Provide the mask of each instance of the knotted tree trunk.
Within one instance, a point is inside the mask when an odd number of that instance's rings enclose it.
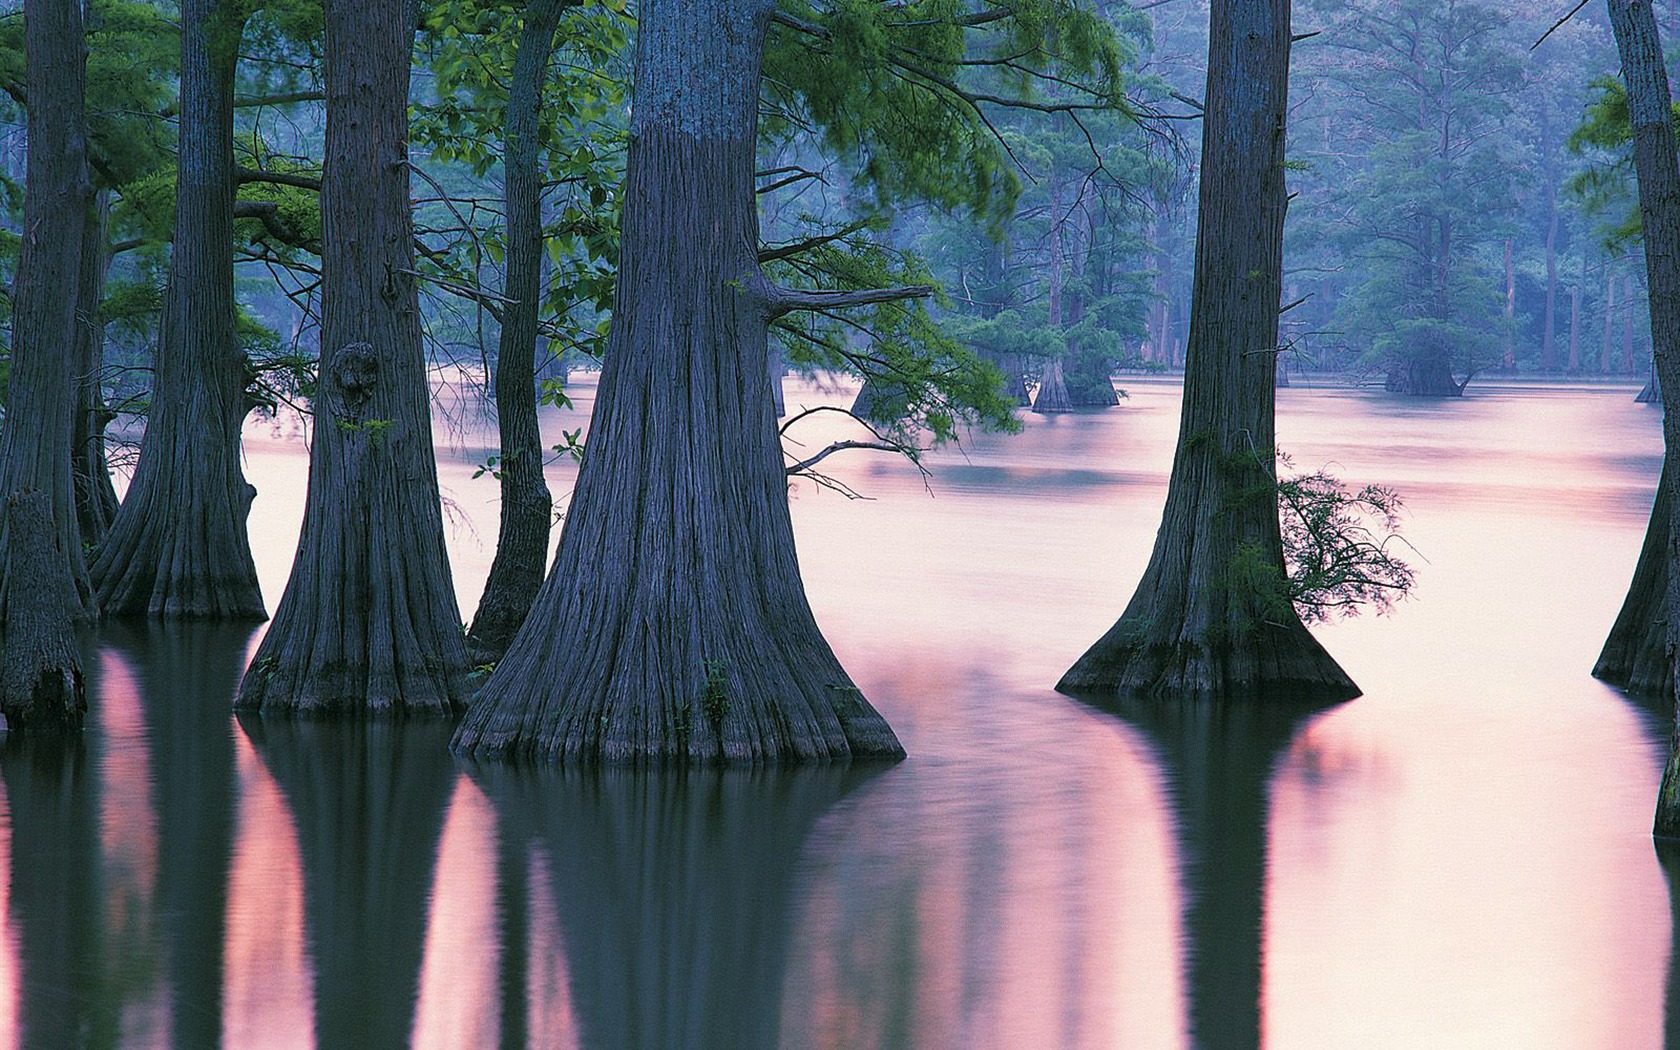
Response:
[[[467,640],[472,662],[479,665],[499,661],[531,607],[543,580],[550,535],[552,499],[543,477],[543,451],[536,404],[535,355],[538,330],[543,233],[540,208],[542,177],[539,161],[538,120],[543,84],[559,20],[568,0],[535,0],[526,11],[509,91],[504,158],[507,234],[505,295],[512,300],[502,311],[495,384],[500,444],[500,523],[495,557]]]
[[[249,408],[246,362],[236,343],[232,252],[236,171],[233,153],[233,91],[243,16],[239,4],[225,0],[185,0],[182,6],[181,130],[177,182],[176,224],[156,364],[151,411],[132,485],[90,569],[100,604],[107,615],[256,620],[266,618],[247,533],[247,516],[255,490],[246,482],[241,465],[241,427]]]
[[[1656,529],[1658,514],[1667,509],[1665,610],[1676,608],[1680,539],[1663,495],[1671,497],[1680,481],[1680,170],[1673,136],[1670,87],[1650,0],[1609,0],[1608,7],[1628,96],[1649,289],[1649,308],[1654,351],[1664,410],[1663,427],[1665,450],[1658,508],[1653,512],[1652,527]],[[1654,833],[1659,838],[1680,838],[1680,726],[1677,722],[1658,797]],[[1666,652],[1672,661],[1677,637],[1673,618],[1664,614]],[[1643,552],[1639,568],[1648,567]],[[1646,585],[1655,586],[1654,571]],[[1637,568],[1634,591],[1640,587]]]
[[[64,592],[50,599],[79,616],[90,610],[90,594],[71,471],[74,400],[73,366],[77,336],[78,291],[82,274],[81,245],[92,193],[88,176],[83,92],[86,54],[80,5],[62,0],[33,0],[25,5],[25,48],[28,143],[23,231],[13,294],[11,377],[0,448],[0,495],[7,498],[35,490],[47,497],[54,559],[62,561],[66,571],[16,582],[32,588],[58,588]],[[0,589],[0,613],[14,588],[9,580]],[[0,555],[0,572],[9,572],[11,558]]]
[[[758,228],[753,179],[761,52],[774,0],[648,0],[640,8],[633,116],[616,305],[588,446],[553,567],[521,632],[473,704],[454,741],[460,752],[550,761],[811,761],[903,753],[890,729],[854,687],[818,630],[800,581],[766,368],[768,323],[791,309],[853,305],[904,297],[904,291],[838,293],[794,292],[772,286],[757,269]]]
[[[1057,688],[1070,692],[1141,693],[1175,697],[1345,699],[1359,690],[1304,628],[1287,595],[1275,482],[1274,385],[1285,207],[1284,146],[1290,23],[1289,0],[1215,0],[1212,14],[1199,221],[1190,335],[1179,439],[1161,528],[1143,580],[1119,621],[1065,674]]]
[[[465,702],[466,653],[444,543],[414,271],[407,163],[408,89],[415,12],[405,0],[328,0],[325,13],[327,120],[322,200],[324,273],[322,355],[305,514],[293,569],[273,622],[242,682],[238,705],[247,710],[389,715],[446,715]]]

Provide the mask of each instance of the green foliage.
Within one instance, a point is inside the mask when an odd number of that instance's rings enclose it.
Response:
[[[1607,250],[1617,254],[1641,236],[1642,223],[1637,203],[1632,156],[1632,127],[1625,86],[1619,77],[1607,75],[1595,78],[1590,85],[1591,92],[1581,123],[1568,138],[1568,150],[1587,161],[1586,167],[1569,179],[1567,189],[1581,204],[1585,213],[1599,221],[1598,233]],[[1680,138],[1680,103],[1672,103],[1676,135]]]
[[[1277,492],[1287,574],[1287,596],[1305,623],[1324,621],[1334,616],[1354,617],[1365,605],[1383,613],[1410,590],[1415,578],[1409,565],[1391,551],[1400,539],[1402,499],[1388,488],[1371,484],[1353,491],[1325,471],[1280,479]]]

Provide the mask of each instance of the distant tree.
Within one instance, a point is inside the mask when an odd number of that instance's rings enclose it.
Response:
[[[126,497],[90,567],[100,606],[107,615],[145,615],[167,618],[262,619],[266,617],[245,522],[255,490],[245,479],[241,464],[241,427],[252,405],[246,360],[236,341],[233,250],[237,170],[234,158],[234,87],[244,15],[242,0],[185,0],[182,6],[180,124],[174,234],[148,421],[137,467]]]
[[[237,705],[245,710],[401,716],[449,714],[462,706],[466,693],[466,652],[445,550],[416,287],[407,147],[409,81],[415,28],[413,6],[403,0],[329,0],[325,7],[326,142],[321,197],[324,288],[320,377],[314,400],[314,430],[305,513],[293,570],[271,626],[242,682]]]
[[[1291,29],[1289,0],[1214,0],[1203,135],[1198,238],[1180,434],[1161,527],[1143,580],[1118,622],[1064,675],[1056,688],[1075,693],[1140,693],[1165,697],[1347,699],[1360,691],[1305,628],[1290,601],[1279,517],[1274,416],[1284,217],[1287,205],[1284,156]]]
[[[1680,160],[1676,150],[1672,99],[1657,26],[1649,0],[1607,0],[1620,58],[1633,136],[1633,153],[1649,286],[1650,321],[1664,412],[1663,427],[1665,451],[1658,506],[1653,514],[1653,527],[1668,508],[1660,499],[1665,492],[1671,496],[1680,482]],[[1654,832],[1658,838],[1680,838],[1680,724],[1677,720],[1657,802]],[[1668,512],[1665,610],[1675,610],[1680,573],[1680,537]],[[1670,612],[1665,618],[1667,648],[1671,658],[1680,635],[1680,626]],[[1641,565],[1649,575],[1657,568],[1641,557]]]

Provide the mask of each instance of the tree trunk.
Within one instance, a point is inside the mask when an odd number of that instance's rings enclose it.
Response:
[[[1660,381],[1657,372],[1654,356],[1649,366],[1647,382],[1635,398],[1636,404],[1661,403]]]
[[[798,572],[781,454],[764,367],[769,320],[799,304],[858,302],[858,295],[786,292],[767,283],[757,266],[758,225],[753,181],[761,53],[774,0],[647,0],[640,8],[633,115],[616,302],[589,443],[553,567],[529,618],[473,705],[454,740],[459,751],[482,756],[535,757],[549,762],[808,761],[903,753],[890,729],[849,680],[815,625]]]
[[[1542,102],[1540,109],[1548,222],[1545,246],[1547,279],[1540,363],[1541,371],[1553,372],[1558,368],[1555,334],[1557,290],[1558,286],[1556,246],[1560,223],[1560,212],[1557,205],[1558,189],[1549,104]]]
[[[1050,177],[1050,201],[1048,326],[1053,330],[1061,330],[1063,326],[1063,272],[1064,262],[1063,239],[1063,217],[1061,213],[1061,183],[1053,171]],[[1043,414],[1071,412],[1073,407],[1065,381],[1063,363],[1064,353],[1059,353],[1046,361],[1032,407],[1032,411]]]
[[[237,706],[247,710],[386,715],[446,715],[461,708],[466,694],[466,651],[444,543],[414,271],[406,146],[414,8],[404,0],[328,0],[325,10],[327,121],[322,194],[324,284],[322,356],[304,520],[290,579],[271,625],[242,684]]]
[[[1608,6],[1623,72],[1634,135],[1634,157],[1649,287],[1649,313],[1664,409],[1663,427],[1665,452],[1661,485],[1671,497],[1680,481],[1680,165],[1677,161],[1668,78],[1650,0],[1609,0]],[[1661,838],[1680,837],[1680,725],[1677,721],[1657,803],[1653,834]],[[1680,540],[1671,513],[1666,534],[1666,587],[1637,577],[1630,593],[1642,585],[1659,587],[1666,592],[1665,610],[1675,608]],[[1673,618],[1667,615],[1665,647],[1672,661],[1678,635]],[[1646,566],[1648,578],[1657,566]]]
[[[540,151],[538,122],[543,86],[561,13],[570,0],[536,0],[527,7],[509,90],[504,166],[507,226],[505,295],[512,300],[503,309],[495,380],[500,446],[500,524],[495,557],[468,638],[469,657],[474,664],[494,664],[506,651],[540,589],[546,567],[553,505],[543,474],[544,455],[536,404],[535,358],[541,295],[540,277],[543,248]]]
[[[1624,314],[1622,330],[1622,361],[1620,371],[1625,374],[1635,374],[1637,370],[1634,351],[1635,337],[1635,328],[1638,322],[1638,312],[1634,307],[1635,279],[1630,276],[1624,280]]]
[[[1669,623],[1666,608],[1669,582],[1668,543],[1672,512],[1672,499],[1665,471],[1656,493],[1645,539],[1635,568],[1630,589],[1591,674],[1636,695],[1673,696],[1675,678],[1668,652]]]
[[[1612,348],[1616,302],[1616,276],[1612,270],[1607,277],[1604,311],[1604,324],[1600,363],[1600,371],[1606,375],[1612,373]]]
[[[108,236],[109,192],[101,192],[90,205],[84,227],[78,304],[78,329],[73,371],[75,399],[71,444],[73,480],[79,525],[84,544],[96,548],[103,542],[119,507],[107,460],[104,433],[112,417],[103,397],[102,382],[105,334],[101,306],[111,260]]]
[[[1012,293],[1008,278],[1008,261],[1009,243],[1006,237],[989,245],[986,257],[986,302],[981,314],[988,318],[994,318],[1012,305]],[[1012,352],[986,353],[1003,375],[1005,396],[1017,407],[1030,406],[1030,398],[1025,379],[1025,368],[1022,355]]]
[[[69,599],[73,592],[66,562],[57,548],[50,498],[38,491],[9,496],[6,504],[8,619],[4,642],[4,659],[0,666],[0,711],[10,732],[34,736],[80,731],[87,707],[74,628],[76,609]]]
[[[83,235],[92,194],[87,170],[84,89],[86,54],[80,5],[62,0],[30,0],[25,9],[28,150],[23,230],[13,293],[12,370],[0,449],[0,497],[13,497],[33,489],[47,495],[56,551],[68,571],[16,582],[35,588],[61,587],[64,592],[49,599],[79,617],[92,610],[74,491],[71,442],[75,398],[73,376]],[[0,613],[14,588],[9,580],[0,590]],[[0,568],[10,564],[10,557],[0,557]]]
[[[236,174],[233,151],[233,93],[243,15],[234,0],[187,0],[183,4],[181,98],[176,224],[156,362],[151,410],[133,483],[90,569],[101,607],[107,615],[240,620],[266,619],[247,532],[247,517],[255,490],[244,478],[241,462],[241,427],[249,408],[247,364],[236,343],[232,245]]]
[[[1461,397],[1464,385],[1454,377],[1448,353],[1439,351],[1410,357],[1391,366],[1385,385],[1387,391],[1412,396],[1435,397]]]
[[[1104,408],[1117,406],[1120,401],[1109,372],[1107,359],[1092,353],[1084,353],[1071,358],[1063,370],[1063,377],[1070,405],[1075,408]]]
[[[1502,356],[1502,366],[1507,371],[1514,371],[1516,366],[1514,344],[1515,332],[1514,327],[1515,279],[1513,263],[1513,238],[1507,238],[1505,244],[1505,265],[1504,346]]]
[[[1345,699],[1360,692],[1303,626],[1287,595],[1275,482],[1274,375],[1282,284],[1282,237],[1285,212],[1284,149],[1290,30],[1290,0],[1215,0],[1212,11],[1194,290],[1179,444],[1171,473],[1166,508],[1149,565],[1122,618],[1058,682],[1058,690],[1198,698]]]
[[[1073,411],[1073,406],[1065,379],[1062,358],[1054,357],[1046,361],[1032,405],[1032,411],[1043,414],[1059,414]]]
[[[1567,371],[1568,375],[1579,375],[1581,368],[1580,345],[1580,323],[1581,289],[1578,281],[1571,289],[1570,298],[1571,311],[1569,345]]]

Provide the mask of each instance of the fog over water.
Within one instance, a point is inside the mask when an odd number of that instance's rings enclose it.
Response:
[[[246,630],[108,625],[87,635],[93,728],[82,753],[63,759],[14,750],[3,764],[0,1046],[487,1047],[1655,1047],[1663,1045],[1674,909],[1648,832],[1670,714],[1634,703],[1587,675],[1630,580],[1661,458],[1660,419],[1624,386],[1473,383],[1461,401],[1403,401],[1335,384],[1280,391],[1278,439],[1297,467],[1399,489],[1418,587],[1396,610],[1315,629],[1366,695],[1319,711],[1128,704],[1094,707],[1055,693],[1050,685],[1123,608],[1150,552],[1177,433],[1177,384],[1133,377],[1121,408],[1026,421],[1021,436],[980,436],[927,458],[933,476],[867,453],[828,461],[866,500],[848,500],[800,480],[791,495],[801,563],[818,621],[850,674],[897,731],[911,757],[897,766],[767,773],[557,773],[460,764],[446,753],[447,726],[365,727],[234,720],[228,705],[253,638]],[[246,432],[254,546],[270,610],[290,568],[308,463],[299,436],[255,421]],[[495,439],[482,420],[438,429],[456,587],[469,617],[494,549],[496,485],[471,475]],[[791,383],[788,407],[844,401],[850,389]],[[545,417],[551,441],[590,409],[593,379],[581,378],[575,413]],[[558,495],[575,473],[563,462],[550,475]]]

